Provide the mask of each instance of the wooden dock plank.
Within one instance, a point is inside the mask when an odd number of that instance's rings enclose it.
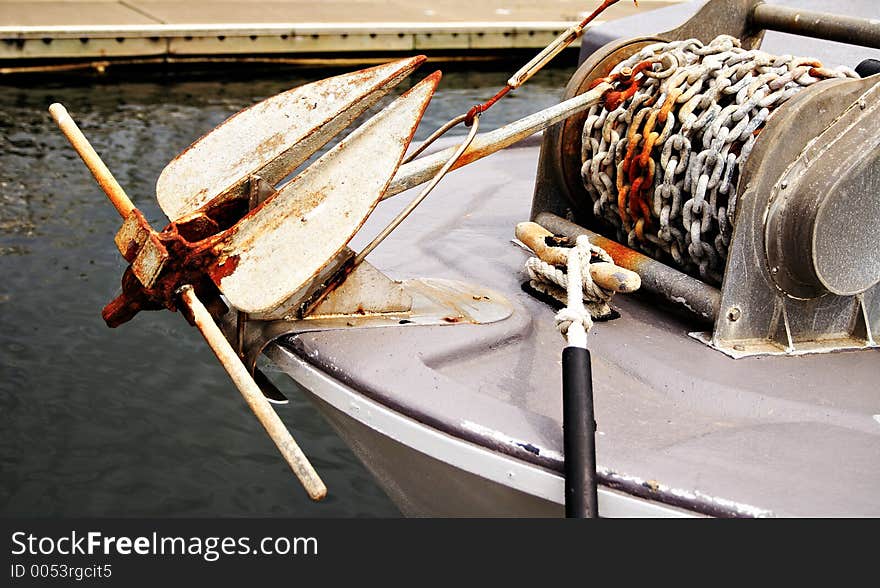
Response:
[[[23,27],[76,25],[80,26],[95,25],[140,24],[157,24],[157,20],[151,19],[119,2],[108,0],[92,0],[87,2],[53,1],[4,1],[0,2],[0,27]]]
[[[305,58],[343,53],[349,55],[393,51],[452,51],[522,49],[540,48],[595,6],[594,0],[484,0],[476,4],[461,0],[237,0],[172,2],[164,0],[0,0],[0,60],[8,63],[39,59],[83,59],[203,56],[281,55]],[[641,0],[639,8],[624,0],[601,15],[603,21],[688,0]]]
[[[531,3],[507,0],[491,0],[470,4],[461,0],[437,0],[417,1],[395,0],[319,0],[236,2],[179,2],[164,0],[131,0],[128,4],[165,23],[188,24],[250,22],[412,22],[435,23],[464,22],[539,22],[554,21],[569,22],[581,19],[584,12],[589,12],[595,3],[591,0],[536,0]],[[603,18],[620,18],[638,10],[632,2],[625,1],[609,8]],[[669,4],[667,1],[648,0],[639,4],[642,10],[650,10],[652,5]]]

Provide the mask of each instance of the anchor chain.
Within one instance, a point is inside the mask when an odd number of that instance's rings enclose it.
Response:
[[[626,92],[590,109],[582,131],[582,180],[593,202],[593,215],[616,230],[618,240],[655,258],[666,261],[710,283],[721,284],[735,217],[737,180],[761,130],[775,109],[805,88],[828,78],[859,77],[852,69],[841,67],[833,70],[812,59],[742,49],[737,39],[724,34],[705,45],[696,39],[651,44],[616,66],[608,79],[631,79]]]

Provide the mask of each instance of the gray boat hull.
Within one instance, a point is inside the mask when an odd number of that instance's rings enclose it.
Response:
[[[559,517],[563,515],[563,479],[560,474],[504,455],[431,428],[368,398],[318,370],[281,345],[273,345],[266,351],[271,360],[302,386],[307,397],[366,467],[404,515],[416,517]],[[694,514],[669,506],[640,499],[602,487],[599,491],[600,511],[604,517],[680,517]]]
[[[478,284],[500,292],[514,307],[510,318],[486,325],[400,326],[314,330],[300,324],[266,350],[271,359],[303,388],[404,513],[416,516],[561,516],[563,503],[560,356],[564,341],[553,325],[553,309],[521,291],[526,253],[510,242],[517,223],[528,219],[539,153],[535,143],[503,152],[450,174],[424,204],[370,256],[370,262],[393,278],[434,277]],[[595,326],[590,336],[596,410],[600,516],[678,516],[684,514],[742,517],[785,516],[880,516],[876,489],[880,483],[880,354],[876,349],[796,357],[729,358],[688,335],[712,328],[650,295],[616,296],[614,303],[622,318]],[[849,47],[841,54],[833,44],[768,34],[768,50],[821,56],[831,66],[879,55],[876,51]],[[405,193],[380,205],[351,245],[356,251],[414,195]],[[870,11],[874,3],[852,2],[837,7],[842,12]]]

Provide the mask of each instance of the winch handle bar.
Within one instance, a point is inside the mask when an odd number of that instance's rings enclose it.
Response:
[[[880,48],[880,19],[867,19],[792,8],[779,5],[761,3],[755,5],[750,15],[749,23],[754,28],[774,31],[877,49]]]

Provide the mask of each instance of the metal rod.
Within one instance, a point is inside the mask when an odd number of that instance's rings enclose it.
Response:
[[[464,142],[454,149],[450,157],[421,192],[354,258],[353,267],[356,268],[394,229],[398,227],[417,206],[422,202],[445,175],[462,156],[474,140],[479,127],[479,115],[477,115],[467,138]]]
[[[191,286],[185,285],[179,291],[181,299],[192,314],[193,321],[255,415],[279,450],[281,454],[303,486],[310,498],[317,501],[326,497],[327,489],[315,470],[250,374],[237,354],[198,297]]]
[[[880,19],[868,19],[804,10],[762,3],[757,5],[751,14],[750,23],[754,28],[771,30],[803,36],[880,49]]]
[[[437,129],[410,154],[405,157],[402,163],[405,164],[414,160],[437,139],[444,134],[457,125],[466,120],[467,116],[465,113],[452,119]]]
[[[512,90],[518,88],[539,71],[559,53],[582,35],[585,26],[608,7],[614,4],[620,0],[603,0],[599,6],[581,22],[569,28],[558,36],[537,55],[510,77],[504,87],[500,89],[497,93],[485,102],[474,105],[466,114],[465,123],[467,127],[472,125],[475,114],[484,113]]]
[[[508,79],[507,84],[511,89],[515,89],[523,84],[539,71],[557,55],[582,35],[586,26],[607,8],[620,0],[604,0],[601,4],[590,14],[579,23],[574,25],[559,35],[537,55]]]
[[[575,239],[578,235],[587,235],[592,243],[606,250],[618,265],[638,273],[641,279],[641,288],[652,292],[708,321],[714,321],[718,315],[721,304],[721,294],[719,290],[701,281],[638,252],[551,213],[544,212],[537,215],[534,221],[554,233]]]
[[[612,86],[607,83],[601,83],[590,91],[540,111],[500,128],[475,137],[470,145],[450,169],[454,170],[473,162],[514,144],[574,114],[597,104]],[[383,200],[426,182],[433,178],[437,173],[455,153],[459,145],[423,157],[401,166],[385,193]]]
[[[63,105],[59,103],[55,103],[49,106],[50,114],[110,200],[122,218],[126,219],[135,207],[132,202],[87,139],[73,120]]]

